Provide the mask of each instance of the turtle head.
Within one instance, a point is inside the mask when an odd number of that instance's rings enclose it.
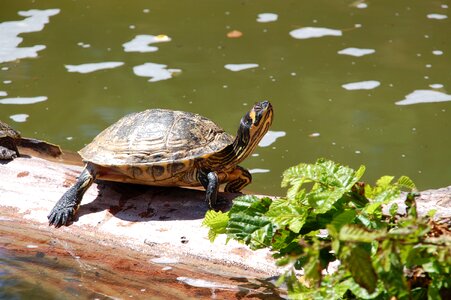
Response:
[[[255,103],[251,110],[242,117],[241,122],[241,126],[243,130],[248,131],[249,136],[250,140],[259,142],[268,130],[272,122],[273,118],[273,112],[272,105],[267,101],[264,101]]]
[[[273,108],[269,101],[256,102],[251,110],[242,117],[234,145],[236,155],[238,161],[244,160],[257,146],[260,141],[267,132],[268,131],[273,119]]]

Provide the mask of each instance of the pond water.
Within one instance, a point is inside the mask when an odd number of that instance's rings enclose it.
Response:
[[[281,173],[290,166],[303,162],[313,162],[322,156],[356,168],[361,164],[367,165],[366,181],[371,182],[383,174],[408,175],[423,189],[448,185],[451,181],[451,102],[451,59],[449,8],[447,1],[376,1],[286,1],[282,3],[271,1],[86,1],[7,1],[0,3],[0,119],[8,121],[24,135],[51,141],[71,150],[79,150],[103,129],[127,113],[158,107],[190,111],[206,115],[234,135],[242,116],[254,102],[265,99],[272,101],[275,111],[275,119],[270,132],[261,145],[243,164],[254,173],[254,182],[249,188],[252,192],[283,195],[280,185]]]
[[[449,185],[451,181],[451,42],[449,1],[390,1],[386,0],[374,1],[205,1],[26,1],[2,0],[0,6],[0,119],[8,122],[25,136],[40,138],[59,144],[65,149],[79,150],[103,129],[127,113],[158,107],[196,112],[212,119],[231,133],[235,133],[241,117],[255,101],[271,100],[275,110],[275,120],[270,131],[253,155],[242,164],[255,174],[249,190],[258,193],[284,195],[280,185],[281,173],[290,166],[303,162],[313,162],[322,156],[356,168],[361,164],[368,166],[364,181],[372,182],[381,175],[409,175],[421,190]]]

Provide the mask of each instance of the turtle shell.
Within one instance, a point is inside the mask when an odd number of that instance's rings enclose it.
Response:
[[[234,138],[209,119],[194,113],[161,109],[152,109],[130,114],[124,117],[103,131],[88,145],[79,151],[84,160],[100,166],[125,168],[135,166],[140,167],[156,165],[168,165],[180,163],[191,166],[194,159],[199,158],[204,158],[223,149],[232,143]]]
[[[14,139],[20,139],[21,137],[19,132],[15,130],[7,124],[1,121],[0,122],[0,138],[7,137]]]

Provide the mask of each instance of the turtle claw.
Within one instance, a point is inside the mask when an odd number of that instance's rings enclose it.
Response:
[[[76,199],[78,187],[75,185],[70,188],[60,199],[52,209],[47,217],[49,222],[49,226],[54,226],[57,228],[68,224],[73,218],[78,207],[77,199]]]
[[[62,208],[57,205],[56,205],[47,217],[49,221],[49,226],[54,226],[58,228],[64,225],[68,225],[68,223],[72,220],[75,213],[75,210],[71,207],[62,207]]]

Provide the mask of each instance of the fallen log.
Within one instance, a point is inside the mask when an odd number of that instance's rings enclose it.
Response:
[[[279,273],[270,254],[267,250],[252,251],[242,244],[231,241],[226,244],[224,238],[218,238],[213,244],[208,240],[208,228],[202,227],[201,223],[207,209],[204,191],[191,189],[155,187],[97,181],[86,193],[76,216],[77,220],[70,225],[57,228],[48,225],[47,215],[57,200],[75,180],[82,169],[80,158],[75,155],[46,159],[35,157],[36,153],[25,155],[8,162],[0,162],[0,247],[16,253],[20,248],[22,252],[43,253],[38,255],[65,257],[83,264],[107,266],[121,271],[121,276],[127,277],[133,268],[139,271],[148,268],[152,274],[152,265],[161,263],[172,268],[172,280],[178,279],[186,285],[195,282],[188,279],[193,277],[199,280],[216,280],[213,286],[214,290],[232,291],[232,295],[243,290],[236,282],[229,282],[231,277],[256,278],[267,278]],[[89,288],[108,295],[117,296],[117,291],[97,286]],[[181,264],[184,270],[175,276],[174,271]],[[141,266],[130,266],[130,260],[140,262]],[[222,194],[226,199],[230,200],[237,195]],[[26,149],[20,149],[22,154],[27,153]],[[124,263],[127,267],[128,271],[124,272]],[[208,290],[213,287],[206,283]],[[136,272],[128,276],[136,277]],[[251,293],[259,293],[257,288]],[[33,245],[30,249],[25,245]]]

